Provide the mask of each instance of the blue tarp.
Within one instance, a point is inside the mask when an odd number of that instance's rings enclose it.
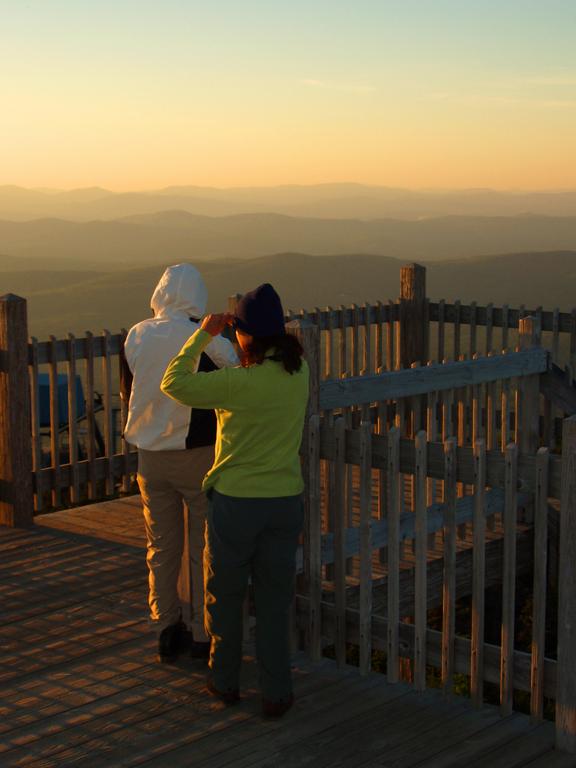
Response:
[[[49,374],[45,373],[41,373],[38,377],[39,389],[39,405],[40,427],[50,427],[50,399]],[[68,423],[69,419],[68,414],[68,374],[58,374],[57,380],[58,402],[58,411],[59,427],[65,427]],[[76,376],[76,419],[80,418],[86,414],[86,407],[82,384],[80,376]]]

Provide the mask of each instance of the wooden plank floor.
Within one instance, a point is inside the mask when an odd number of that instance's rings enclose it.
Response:
[[[0,767],[25,766],[32,768],[128,766],[200,766],[210,768],[366,766],[386,768],[412,766],[470,766],[552,768],[576,767],[576,758],[553,752],[553,730],[550,723],[534,728],[527,717],[516,714],[503,720],[493,708],[475,712],[464,699],[445,701],[435,690],[419,696],[404,684],[388,686],[381,674],[360,677],[355,668],[339,670],[328,660],[312,666],[302,655],[294,664],[296,703],[292,711],[278,722],[262,721],[254,664],[245,663],[242,703],[229,709],[207,697],[203,690],[206,671],[204,663],[185,658],[174,665],[161,665],[155,662],[155,643],[146,624],[146,571],[140,534],[127,536],[141,543],[136,546],[118,542],[109,522],[120,510],[115,501],[101,519],[102,530],[85,525],[87,535],[62,530],[64,514],[30,530],[0,529]],[[125,514],[136,517],[127,504]]]
[[[139,495],[134,495],[74,508],[61,510],[52,513],[36,515],[35,520],[37,524],[58,530],[72,532],[142,548],[146,546],[146,542],[142,510],[142,503]]]

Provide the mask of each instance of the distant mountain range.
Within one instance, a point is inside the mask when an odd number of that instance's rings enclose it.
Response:
[[[167,211],[118,219],[77,222],[54,219],[41,219],[29,221],[0,221],[0,253],[20,261],[20,268],[37,269],[111,270],[178,262],[183,260],[204,262],[215,259],[247,259],[282,252],[296,252],[314,255],[360,253],[412,261],[417,260],[431,261],[529,251],[576,250],[576,216],[538,216],[534,215],[499,217],[455,216],[416,220],[381,219],[373,220],[296,218],[277,214],[248,214],[220,217],[201,216],[182,211]]]
[[[186,261],[196,264],[206,276],[213,309],[225,306],[228,295],[270,280],[278,287],[288,308],[369,302],[397,297],[399,266],[413,261],[428,264],[428,296],[467,301],[570,307],[576,304],[576,191],[523,193],[486,190],[416,191],[349,184],[221,189],[201,187],[172,187],[155,191],[118,194],[98,187],[67,191],[0,186],[0,293],[12,292],[29,297],[31,332],[42,335],[128,326],[148,314],[148,298],[165,265]]]
[[[228,296],[236,292],[242,293],[265,281],[271,281],[280,292],[286,308],[294,309],[395,299],[399,292],[399,268],[405,261],[377,255],[347,254],[318,257],[297,253],[280,253],[256,259],[216,260],[196,263],[206,279],[210,297],[209,308],[214,311],[225,308]],[[70,331],[80,334],[87,328],[95,332],[106,327],[115,332],[149,315],[149,300],[154,287],[169,259],[155,265],[129,270],[56,271],[44,270],[33,272],[14,270],[10,260],[0,259],[0,294],[11,292],[28,297],[30,332],[44,339],[51,333],[61,337]],[[501,305],[536,307],[542,305],[547,309],[557,306],[568,312],[576,302],[576,250],[512,254],[472,259],[427,263],[428,297],[436,299],[471,301]]]
[[[14,186],[0,186],[0,218],[23,221],[36,218],[51,217],[77,221],[88,221],[94,219],[116,219],[127,216],[177,210],[200,215],[225,216],[247,213],[276,213],[296,217],[362,219],[394,218],[409,219],[455,215],[472,216],[513,216],[523,214],[562,216],[576,216],[576,190],[521,192],[517,191],[503,192],[489,189],[439,190],[412,190],[347,183],[303,186],[295,185],[273,187],[217,188],[194,186],[169,187],[155,191],[116,193],[98,187],[70,190],[30,189]]]

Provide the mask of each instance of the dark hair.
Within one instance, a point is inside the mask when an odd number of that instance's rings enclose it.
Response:
[[[253,337],[247,350],[243,355],[242,360],[242,364],[245,368],[251,365],[260,364],[266,359],[272,359],[283,364],[285,370],[291,374],[300,370],[302,363],[303,348],[297,338],[292,333],[272,336],[262,337]],[[267,354],[271,349],[274,354]]]

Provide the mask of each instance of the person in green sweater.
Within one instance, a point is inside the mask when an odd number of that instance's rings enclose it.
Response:
[[[249,575],[253,582],[256,616],[256,646],[264,716],[280,717],[293,705],[289,641],[289,609],[293,596],[296,552],[303,522],[302,480],[299,453],[308,395],[309,373],[299,341],[285,331],[283,310],[279,296],[270,284],[264,284],[242,297],[234,314],[208,315],[167,368],[160,388],[166,394],[186,406],[216,409],[217,433],[214,464],[205,477],[203,487],[209,497],[204,558],[206,627],[211,638],[208,691],[230,705],[239,700],[239,677],[242,654],[242,608]],[[222,332],[227,324],[233,325],[242,354],[242,366],[205,373],[196,372],[198,358],[214,336]]]

